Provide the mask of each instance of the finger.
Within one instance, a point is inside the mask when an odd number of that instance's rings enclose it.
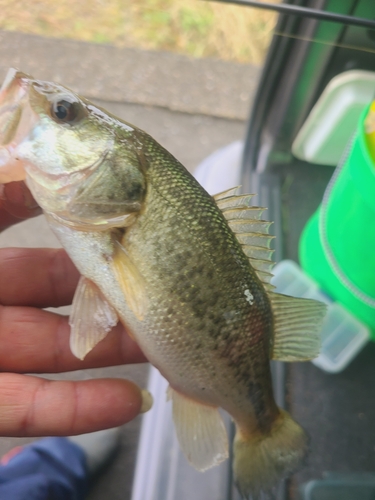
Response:
[[[32,196],[29,190],[23,181],[19,182],[13,182],[4,185],[0,185],[0,230],[18,222],[21,220],[36,216],[42,213],[42,211]]]
[[[60,249],[38,249],[4,248],[0,250],[0,304],[7,305],[23,305],[39,307],[56,307],[71,304],[74,292],[79,279],[79,274],[64,250]]]
[[[18,217],[16,217],[8,212],[4,209],[3,209],[1,205],[2,205],[1,200],[0,201],[0,232],[5,229],[22,221],[23,220]]]
[[[96,431],[100,429],[115,427],[123,424],[134,418],[140,411],[142,404],[142,395],[140,389],[130,381],[115,379],[101,379],[75,382],[71,381],[50,381],[36,377],[13,374],[0,374],[0,435],[5,436],[71,435]]]
[[[116,327],[81,361],[72,354],[69,345],[70,329],[67,318],[50,312],[28,307],[0,307],[0,371],[8,371],[22,373],[54,373],[82,369],[143,362],[147,361],[139,347],[126,333],[121,324]]]

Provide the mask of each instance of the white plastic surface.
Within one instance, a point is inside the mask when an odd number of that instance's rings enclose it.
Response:
[[[203,160],[197,168],[194,174],[196,178],[209,194],[213,195],[237,186],[241,185],[241,163],[243,148],[243,142],[236,141],[216,151]]]
[[[364,109],[375,97],[375,72],[352,70],[340,74],[333,78],[322,93],[296,137],[292,146],[292,152],[298,158],[312,163],[336,166],[340,159],[346,145],[350,140],[356,128],[360,116]]]
[[[369,329],[349,313],[346,309],[336,302],[329,299],[319,288],[318,284],[305,274],[297,264],[289,260],[284,260],[275,266],[273,270],[274,277],[272,282],[276,287],[277,292],[296,297],[311,298],[318,300],[327,304],[328,307],[327,314],[323,323],[321,332],[322,346],[320,355],[312,361],[315,365],[324,370],[331,373],[336,373],[341,371],[350,363],[369,340]]]

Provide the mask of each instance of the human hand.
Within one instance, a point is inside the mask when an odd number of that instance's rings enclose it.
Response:
[[[24,182],[12,182],[4,185],[0,184],[0,231],[18,222],[23,219],[36,216],[43,212],[36,202]]]
[[[121,325],[117,325],[101,343],[81,362],[70,353],[68,318],[43,310],[47,307],[57,307],[70,304],[80,275],[63,249],[32,249],[2,248],[0,254],[0,436],[73,435],[118,426],[134,418],[140,411],[142,404],[147,405],[139,388],[130,381],[115,379],[101,379],[81,381],[51,381],[24,373],[52,373],[146,361],[138,346],[126,333]],[[26,188],[16,183],[9,189],[18,195],[0,206],[0,230],[20,220],[41,213]]]

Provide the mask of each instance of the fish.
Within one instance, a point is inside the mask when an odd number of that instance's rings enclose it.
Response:
[[[0,92],[0,183],[23,179],[47,218],[49,224],[82,275],[72,302],[70,345],[72,352],[82,360],[119,320],[150,361],[169,382],[168,397],[172,402],[173,419],[180,446],[191,464],[202,472],[228,458],[228,438],[219,408],[229,413],[236,426],[233,448],[233,472],[236,485],[243,498],[257,498],[302,465],[309,447],[307,434],[288,413],[276,405],[272,389],[270,360],[297,361],[313,359],[320,350],[320,329],[326,306],[314,300],[294,298],[276,293],[271,283],[273,262],[269,230],[271,223],[262,219],[264,208],[251,205],[252,195],[242,194],[235,188],[210,196],[179,161],[144,131],[116,117],[60,84],[42,81],[13,69],[8,72]]]

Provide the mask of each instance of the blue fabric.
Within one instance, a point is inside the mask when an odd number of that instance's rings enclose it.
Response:
[[[0,499],[19,500],[83,500],[88,490],[88,475],[86,465],[86,459],[82,449],[65,438],[45,438],[25,447],[6,464],[0,466]]]

